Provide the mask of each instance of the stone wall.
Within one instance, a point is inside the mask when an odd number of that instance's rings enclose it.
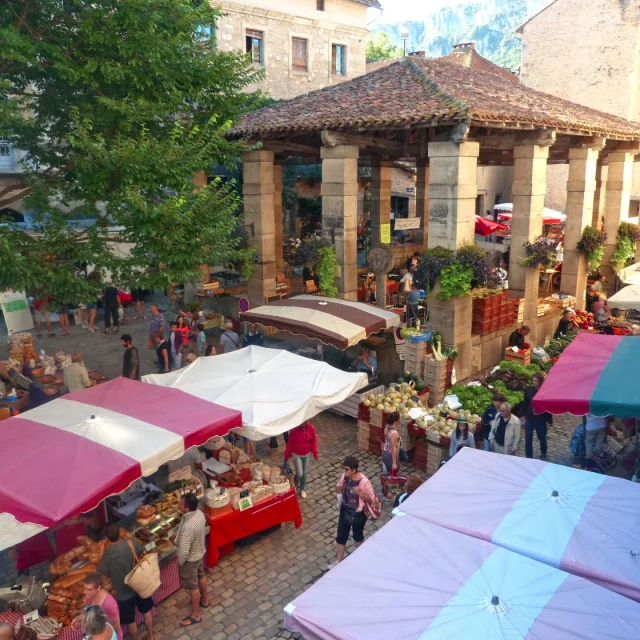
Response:
[[[482,210],[481,215],[483,215],[488,211],[492,211],[496,200],[496,196],[500,194],[500,202],[505,203],[512,202],[512,193],[513,167],[503,167],[479,166],[477,179],[478,189],[478,196],[482,196]]]
[[[316,0],[246,0],[233,2],[224,0],[220,3],[226,15],[220,18],[216,34],[217,46],[222,50],[245,50],[245,35],[247,29],[263,32],[264,53],[264,80],[249,88],[264,90],[277,99],[286,99],[350,79],[365,73],[366,64],[365,51],[368,34],[365,5],[349,0],[332,0],[326,3],[327,11],[316,11]],[[291,44],[293,36],[308,39],[308,71],[296,71],[291,68]],[[331,67],[332,44],[344,45],[347,49],[347,75],[333,75]]]

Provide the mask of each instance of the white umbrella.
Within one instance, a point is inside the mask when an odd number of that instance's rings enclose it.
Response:
[[[144,376],[142,381],[168,387],[173,387],[192,395],[242,412],[243,429],[239,432],[253,440],[257,440],[278,435],[295,427],[332,406],[341,402],[369,383],[366,373],[350,373],[339,370],[327,364],[290,353],[286,351],[255,346],[251,346],[234,352],[217,356],[199,358],[187,368],[166,374],[156,374]]]
[[[622,289],[608,299],[607,304],[611,309],[628,310],[640,310],[640,284],[633,284]]]

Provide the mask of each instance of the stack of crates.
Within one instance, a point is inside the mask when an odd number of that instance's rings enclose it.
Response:
[[[405,347],[405,368],[406,370],[419,376],[422,376],[424,369],[424,363],[427,353],[428,343],[427,341],[415,342],[408,340]]]
[[[513,306],[515,314],[514,315],[514,322],[520,325],[524,324],[524,314],[525,298],[512,298],[511,303]]]
[[[428,457],[428,445],[425,439],[416,439],[415,443],[414,456],[413,463],[416,470],[426,473],[427,469]]]
[[[428,402],[429,406],[434,406],[440,404],[443,400],[445,395],[447,378],[447,367],[448,359],[436,360],[432,353],[425,357],[424,378],[424,382],[429,388],[429,397]]]
[[[357,445],[359,450],[367,451],[381,456],[381,451],[384,429],[383,425],[384,413],[376,409],[370,409],[361,404],[358,415]]]
[[[434,475],[438,470],[443,459],[447,458],[449,453],[447,447],[442,445],[431,442],[428,442],[427,446],[427,450],[426,473],[429,475]]]

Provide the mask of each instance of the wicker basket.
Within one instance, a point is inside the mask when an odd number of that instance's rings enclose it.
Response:
[[[286,478],[282,476],[278,476],[276,479],[271,481],[270,485],[273,489],[274,495],[280,495],[284,494],[288,492],[290,488],[290,483]]]
[[[205,502],[206,506],[212,509],[215,509],[224,507],[230,503],[230,496],[228,491],[226,490],[221,494],[219,490],[213,489],[207,489],[205,492]]]
[[[151,597],[158,589],[161,585],[160,572],[157,553],[152,553],[147,555],[138,561],[138,557],[134,550],[134,559],[137,563],[129,574],[124,578],[124,583],[136,592],[141,598],[145,599]]]

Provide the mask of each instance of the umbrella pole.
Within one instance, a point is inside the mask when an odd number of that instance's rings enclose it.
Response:
[[[318,343],[317,349],[320,359],[320,361],[324,361],[324,352],[323,345],[321,342],[319,345]]]

